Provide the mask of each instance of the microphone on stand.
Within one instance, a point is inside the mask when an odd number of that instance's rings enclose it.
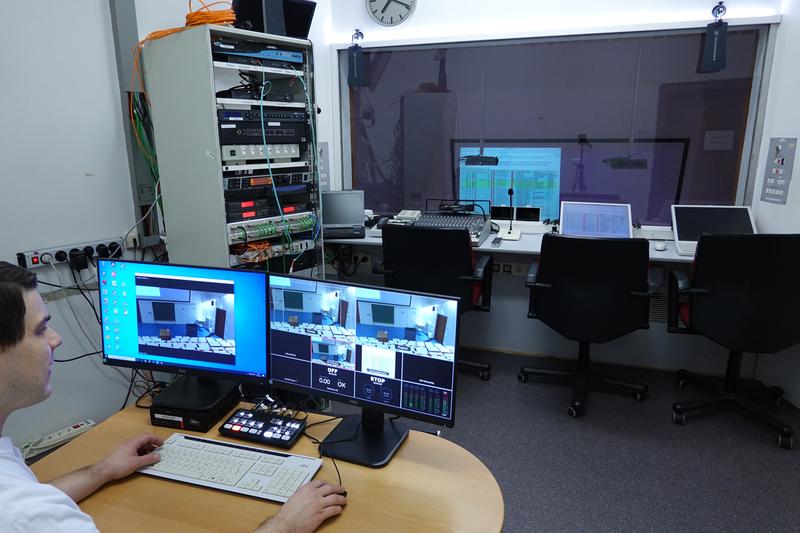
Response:
[[[510,208],[511,212],[510,217],[508,233],[512,233],[514,215],[513,204],[513,195],[514,193],[513,188],[509,188],[507,192],[508,196],[509,196]]]
[[[514,230],[513,227],[514,212],[513,203],[513,197],[514,193],[513,188],[509,188],[507,192],[509,197],[510,207],[511,213],[508,230],[503,234],[503,239],[508,240],[520,240],[521,236],[521,229]]]

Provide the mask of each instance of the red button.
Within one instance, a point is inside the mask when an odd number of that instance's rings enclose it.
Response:
[[[32,264],[36,265],[39,264],[39,257],[37,256],[33,256],[32,259]]]
[[[237,425],[234,425],[232,428],[233,431],[239,431],[241,430],[241,426]]]

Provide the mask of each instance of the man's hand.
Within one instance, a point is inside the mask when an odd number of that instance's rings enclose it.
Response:
[[[108,482],[128,476],[141,467],[152,464],[160,460],[160,454],[151,452],[154,448],[163,444],[163,439],[154,435],[146,434],[130,440],[124,443],[116,450],[97,464],[80,469],[51,481],[53,485],[71,497],[75,502],[79,502]]]
[[[144,434],[125,442],[107,457],[96,465],[101,477],[107,482],[123,478],[131,474],[140,468],[160,461],[160,454],[152,451],[163,444],[163,439],[155,435],[149,434]]]
[[[341,513],[346,503],[346,491],[342,486],[331,484],[318,480],[314,480],[301,487],[283,506],[277,515],[263,524],[257,529],[255,533],[311,533],[319,527],[323,521]]]

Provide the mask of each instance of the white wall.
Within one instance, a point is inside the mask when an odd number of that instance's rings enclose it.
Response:
[[[800,50],[800,0],[784,0],[781,7],[783,18],[777,32],[764,124],[764,129],[759,160],[757,166],[758,178],[755,189],[753,204],[756,216],[756,223],[760,232],[785,233],[800,233],[800,165],[796,160],[786,205],[776,205],[760,201],[760,193],[767,157],[769,142],[772,137],[800,137],[800,109],[797,96],[800,85],[800,72],[797,67],[797,55]],[[800,345],[777,354],[761,356],[758,376],[771,384],[782,386],[787,392],[787,397],[797,405],[800,401]]]
[[[3,78],[0,136],[0,160],[3,164],[0,217],[0,259],[15,263],[15,252],[121,236],[135,223],[108,0],[86,0],[77,10],[73,3],[52,1],[38,2],[0,2],[0,19],[8,22],[0,37],[0,69]],[[3,431],[18,443],[89,417],[100,421],[121,405],[127,388],[124,378],[111,368],[100,369],[98,355],[71,363],[54,364],[52,378],[55,394],[47,401],[10,418]],[[64,300],[50,304],[53,326],[63,334],[65,342],[55,357],[66,358],[94,350],[79,330]],[[86,302],[76,295],[70,299],[95,344],[99,347],[99,328]],[[53,272],[40,268],[40,280],[58,282]],[[69,271],[63,270],[62,277],[69,278]]]

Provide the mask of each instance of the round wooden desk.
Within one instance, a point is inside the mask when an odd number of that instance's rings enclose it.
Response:
[[[337,461],[343,484],[348,492],[348,504],[342,515],[324,523],[319,531],[373,532],[410,531],[496,532],[502,529],[504,513],[503,499],[498,485],[490,471],[473,455],[456,444],[430,434],[411,431],[408,438],[388,465],[380,470]],[[95,519],[99,529],[105,533],[150,531],[161,532],[205,531],[226,532],[252,531],[268,517],[278,513],[279,504],[201,487],[136,474],[131,477],[103,488],[80,504],[81,508]],[[149,425],[148,410],[129,407],[33,465],[32,469],[41,480],[45,481],[100,460],[124,440],[141,433],[155,433],[165,438],[177,430]],[[308,438],[301,438],[289,452],[318,457],[317,447]],[[326,458],[316,478],[336,483],[337,476],[331,460]],[[309,428],[308,433],[321,440],[334,427],[337,420]],[[215,439],[251,444],[222,437],[215,427],[205,435]],[[327,419],[324,415],[311,414],[308,423]]]

